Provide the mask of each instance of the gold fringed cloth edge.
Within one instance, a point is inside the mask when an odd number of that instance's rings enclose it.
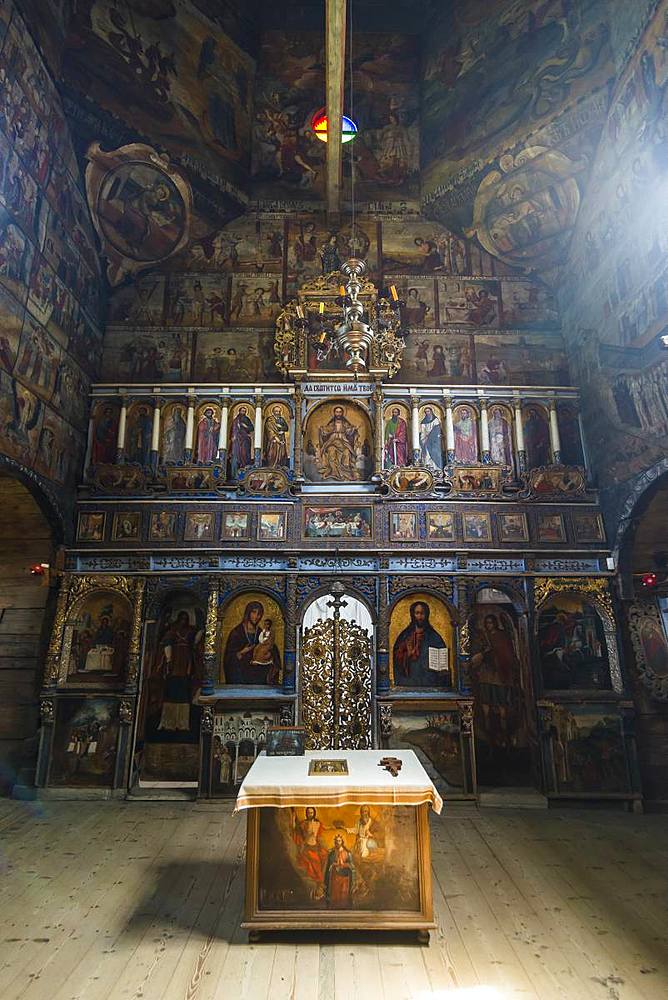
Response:
[[[443,806],[442,799],[414,752],[410,750],[392,751],[370,750],[366,751],[314,751],[301,756],[289,757],[260,755],[253,764],[241,785],[235,805],[235,812],[247,809],[273,807],[277,808],[313,806],[336,807],[346,805],[364,805],[409,806],[430,805],[436,814],[440,814]],[[345,775],[308,775],[309,763],[312,759],[335,760],[347,760],[349,773]],[[378,764],[387,755],[402,760],[402,767],[396,779]]]

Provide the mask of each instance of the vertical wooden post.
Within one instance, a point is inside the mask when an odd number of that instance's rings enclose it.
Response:
[[[326,193],[327,215],[329,224],[338,225],[341,211],[342,171],[342,150],[341,133],[343,106],[345,68],[346,14],[347,0],[326,0],[326,111],[328,118],[328,136],[326,158]]]

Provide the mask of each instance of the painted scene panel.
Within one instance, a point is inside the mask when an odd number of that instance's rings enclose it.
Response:
[[[470,337],[449,334],[442,330],[428,330],[411,328],[407,334],[401,368],[393,381],[405,384],[472,384],[475,379],[475,369],[472,342]]]
[[[556,775],[558,792],[562,794],[587,792],[600,793],[626,792],[630,790],[629,767],[626,756],[621,718],[603,706],[577,705],[552,706],[552,722],[550,727],[551,743]]]
[[[348,911],[390,910],[410,913],[420,911],[420,881],[418,855],[416,809],[402,806],[394,807],[361,805],[335,808],[315,806],[279,809],[269,808],[260,810],[259,853],[259,910],[279,909],[317,911],[335,910]]]
[[[312,482],[324,482],[330,480],[341,482],[359,482],[369,478],[372,470],[372,445],[373,439],[370,420],[366,412],[359,406],[336,401],[318,406],[309,414],[306,427],[304,450],[304,466],[307,479]]]
[[[439,711],[409,710],[400,706],[392,710],[390,735],[383,739],[383,748],[391,750],[409,749],[414,751],[427,773],[442,795],[463,790],[464,783],[459,714],[445,709]]]
[[[602,620],[594,607],[577,594],[563,594],[553,599],[542,609],[538,618],[538,635],[540,662],[545,689],[551,690],[582,689],[591,690],[605,690],[611,688],[608,654]]]
[[[449,278],[439,279],[438,288],[441,325],[456,325],[469,326],[480,329],[495,328],[500,325],[500,310],[499,287],[496,281]]]
[[[564,342],[559,336],[545,334],[521,334],[501,333],[496,335],[482,335],[476,337],[475,345],[478,380],[481,384],[496,385],[570,385],[570,378]]]
[[[211,764],[211,796],[234,796],[258,754],[265,749],[268,729],[278,724],[279,718],[276,713],[258,711],[240,713],[223,713],[214,715]]]
[[[251,383],[255,384],[264,381],[276,381],[280,378],[274,362],[273,334],[267,331],[238,329],[234,331],[219,332],[205,331],[198,333],[197,338],[193,377],[198,381],[222,383],[228,382]]]
[[[109,698],[62,698],[57,701],[55,728],[48,782],[51,786],[80,787],[110,787],[113,781],[116,759],[119,725],[117,701]]]
[[[191,365],[191,334],[186,332],[150,331],[132,331],[110,328],[105,335],[100,380],[111,382],[122,380],[132,383],[157,382],[180,382],[189,377]]]

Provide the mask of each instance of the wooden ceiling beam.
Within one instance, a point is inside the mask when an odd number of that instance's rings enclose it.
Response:
[[[345,74],[346,16],[347,0],[326,0],[326,108],[328,119],[328,134],[326,164],[326,199],[327,217],[330,224],[338,225],[340,221],[342,196],[342,156],[341,123],[343,112],[344,82]]]

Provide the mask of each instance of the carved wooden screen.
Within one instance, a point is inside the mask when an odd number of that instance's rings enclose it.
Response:
[[[371,685],[372,681],[371,640],[365,629],[355,623],[339,619],[335,611],[335,618],[316,621],[314,625],[304,631],[300,658],[302,722],[306,730],[306,749],[369,749],[372,745]]]

